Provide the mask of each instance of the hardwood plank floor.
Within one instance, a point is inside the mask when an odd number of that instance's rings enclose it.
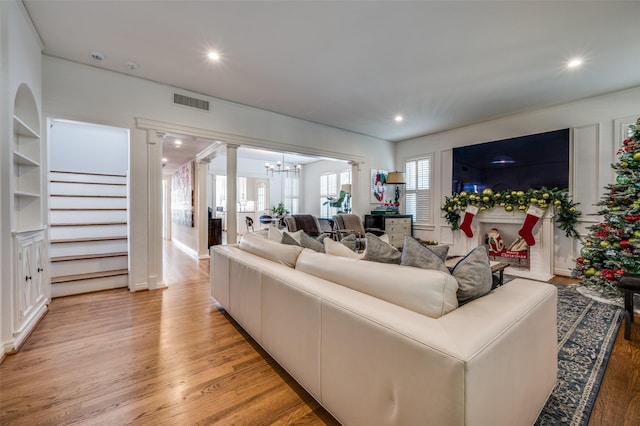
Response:
[[[47,314],[17,354],[8,356],[0,367],[0,425],[52,425],[71,424],[104,425],[138,424],[143,425],[233,424],[240,425],[337,425],[336,421],[253,341],[209,296],[209,262],[192,259],[170,245],[165,245],[165,281],[170,284],[167,290],[133,293],[117,290],[54,299]],[[630,343],[622,338],[622,327],[618,335],[590,421],[589,426],[635,425],[640,417],[640,325],[635,323]]]

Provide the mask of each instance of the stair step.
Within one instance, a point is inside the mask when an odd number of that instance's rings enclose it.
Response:
[[[51,244],[72,243],[93,242],[106,241],[123,240],[127,240],[127,236],[116,236],[114,237],[103,237],[87,238],[71,239],[51,240],[50,242]]]
[[[99,278],[103,278],[124,275],[128,274],[128,269],[119,269],[121,270],[102,271],[100,272],[71,275],[55,277],[51,277],[51,284],[55,284],[67,282],[79,281]]]
[[[69,184],[90,185],[101,185],[122,186],[126,186],[126,183],[116,183],[104,182],[106,183],[100,182],[85,182],[79,181],[57,180],[50,180],[50,183],[60,183]]]
[[[48,210],[53,211],[125,211],[128,209],[124,208],[95,208],[82,207],[78,208],[51,208]]]
[[[52,257],[51,260],[52,263],[59,262],[71,261],[82,260],[97,259],[104,258],[121,257],[128,256],[128,252],[114,252],[112,253],[90,254],[78,255],[66,256]]]
[[[51,194],[50,197],[59,197],[80,198],[110,198],[123,199],[128,197],[125,195],[95,195],[75,194]]]
[[[81,175],[100,176],[121,177],[125,179],[126,175],[122,174],[111,174],[105,173],[85,172],[71,171],[55,170],[51,170],[50,173],[59,173],[64,174]]]
[[[106,222],[84,223],[65,223],[51,224],[48,226],[53,227],[63,227],[84,226],[102,226],[121,225],[125,225],[127,224],[126,220],[125,222]]]

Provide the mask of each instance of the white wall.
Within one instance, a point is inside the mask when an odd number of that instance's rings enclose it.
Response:
[[[109,174],[128,174],[129,159],[128,154],[129,133],[128,129],[62,120],[51,120],[48,137],[50,142],[49,147],[49,163],[50,169],[64,171],[68,170]]]
[[[390,168],[393,164],[393,145],[389,142],[316,124],[218,99],[207,97],[129,76],[44,56],[42,60],[43,102],[45,116],[129,128],[131,141],[130,145],[131,205],[131,277],[134,288],[143,288],[159,271],[149,271],[147,255],[149,251],[147,225],[149,213],[147,202],[148,197],[147,166],[147,132],[135,128],[135,118],[139,117],[208,130],[227,135],[226,139],[247,141],[280,151],[316,155],[362,162],[363,178],[368,182],[368,169],[373,168]],[[172,96],[174,92],[209,100],[211,107],[210,113],[172,105]],[[362,189],[368,195],[366,185]]]
[[[0,359],[4,354],[4,346],[12,340],[11,332],[12,324],[11,315],[13,272],[14,259],[12,255],[11,219],[12,215],[12,199],[9,179],[10,163],[13,157],[12,152],[14,102],[18,88],[24,83],[29,87],[34,97],[38,110],[42,111],[41,102],[42,91],[41,78],[41,44],[21,1],[0,1],[0,172]],[[42,155],[43,162],[46,157]]]
[[[614,174],[610,166],[615,160],[615,152],[620,145],[620,120],[640,116],[640,87],[608,95],[525,113],[401,142],[396,145],[396,166],[400,168],[405,158],[425,153],[434,153],[434,226],[417,232],[417,236],[454,244],[452,252],[465,253],[467,240],[459,231],[452,233],[440,212],[439,207],[445,196],[451,193],[452,148],[554,130],[568,127],[573,129],[573,155],[571,192],[575,201],[581,203],[578,207],[583,213],[579,228],[582,235],[588,235],[587,227],[599,218],[588,214],[598,211],[594,205],[600,198],[606,185],[612,182]],[[556,229],[555,246],[555,273],[569,275],[580,247],[578,241],[566,238],[560,229]]]

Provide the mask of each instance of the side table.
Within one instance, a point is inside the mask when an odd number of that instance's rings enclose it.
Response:
[[[625,273],[615,285],[624,292],[624,306],[625,312],[624,316],[625,320],[624,337],[626,340],[630,340],[631,329],[631,325],[634,321],[634,300],[633,302],[634,293],[640,293],[640,274],[635,274]]]

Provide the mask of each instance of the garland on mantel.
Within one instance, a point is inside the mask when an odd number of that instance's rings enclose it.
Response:
[[[554,208],[556,212],[556,221],[567,237],[580,238],[576,228],[578,218],[582,213],[575,208],[580,203],[574,203],[565,189],[548,189],[543,187],[539,189],[530,189],[526,191],[508,190],[501,192],[495,192],[489,188],[485,189],[480,193],[463,191],[459,193],[454,193],[446,198],[440,209],[445,212],[445,218],[453,231],[459,229],[460,215],[470,205],[478,207],[481,212],[498,206],[504,208],[506,212],[518,211],[525,213],[531,204],[542,209]]]

